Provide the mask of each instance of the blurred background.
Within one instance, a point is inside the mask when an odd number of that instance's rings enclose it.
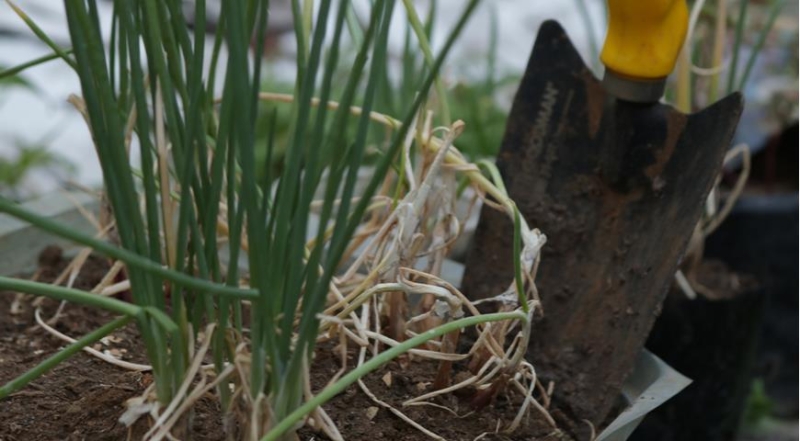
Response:
[[[69,182],[92,186],[101,185],[101,175],[84,122],[67,101],[68,96],[79,91],[78,77],[63,63],[54,61],[0,82],[0,194],[17,198],[25,198],[60,187]],[[604,30],[604,5],[599,1],[586,1],[586,16],[578,12],[580,2],[535,0],[501,0],[483,2],[451,55],[445,74],[452,91],[460,83],[485,83],[486,79],[509,87],[495,97],[473,97],[480,100],[495,99],[500,109],[507,112],[515,87],[515,80],[522,74],[539,25],[548,18],[558,18],[587,58],[591,55],[590,41],[601,41]],[[265,84],[281,91],[291,91],[295,56],[290,1],[273,0],[270,17],[271,36],[268,46]],[[48,54],[50,50],[36,38],[8,4],[0,4],[0,71]],[[68,36],[62,2],[47,0],[18,0],[17,4],[59,45],[68,48]],[[461,0],[438,0],[433,43],[435,49],[454,22],[456,14],[447,12],[461,7]],[[403,17],[398,10],[396,31],[391,37],[392,45],[390,50],[398,61],[402,54],[405,30]],[[101,15],[110,16],[112,1],[98,1]],[[219,0],[208,0],[209,15],[214,16],[219,9]],[[503,131],[504,119],[497,125],[493,140],[498,143]],[[421,16],[429,8],[429,1],[419,1]],[[493,49],[495,60],[490,67],[486,62]],[[208,28],[209,38],[213,42],[213,25]],[[586,26],[586,18],[591,18],[592,26]],[[187,12],[193,9],[187,4]]]
[[[747,103],[733,145],[745,144],[752,157],[749,178],[728,218],[705,243],[700,256],[724,266],[722,286],[734,285],[742,300],[685,305],[679,293],[673,304],[679,321],[668,322],[668,307],[647,346],[679,370],[696,379],[695,392],[704,394],[701,401],[688,389],[684,397],[699,406],[713,406],[721,400],[731,403],[718,418],[734,429],[695,439],[797,440],[798,389],[798,148],[798,1],[750,0],[743,16],[740,1],[710,1],[700,4],[695,0],[689,6],[698,6],[697,26],[691,38],[693,72],[691,109],[700,110],[721,94],[709,87],[709,77],[718,72],[724,78],[735,62],[739,72],[747,72],[733,89],[741,89]],[[605,2],[600,0],[485,0],[454,49],[444,70],[446,97],[454,119],[461,118],[468,124],[457,146],[470,157],[493,157],[500,145],[509,108],[541,22],[556,18],[565,28],[585,60],[601,75],[598,57],[606,29]],[[80,91],[77,75],[62,62],[56,60],[0,79],[0,195],[21,201],[63,188],[99,188],[103,182],[85,122],[67,99]],[[295,51],[289,0],[272,0],[263,89],[267,91],[292,93]],[[7,2],[0,3],[0,73],[51,53]],[[69,47],[62,2],[47,0],[18,0],[15,4],[33,19],[58,46]],[[703,390],[702,374],[723,378],[712,366],[699,373],[688,372],[713,355],[678,351],[671,355],[670,350],[697,346],[697,334],[701,332],[724,360],[727,353],[738,392],[734,395],[729,384],[714,384]],[[454,21],[462,0],[417,0],[419,14],[426,20],[432,1],[436,1],[432,30],[434,51]],[[400,10],[392,33],[390,52],[398,82],[408,61],[404,46],[407,30]],[[716,67],[710,54],[714,22],[724,13],[728,29],[722,61]],[[640,439],[657,439],[679,414],[668,408],[640,430]],[[719,198],[728,197],[742,171],[742,160],[727,161],[720,185]],[[701,330],[691,319],[694,313],[703,324],[716,314],[735,318],[745,331],[738,341],[723,320]],[[98,0],[101,22],[110,15],[112,2]],[[696,336],[677,341],[676,326]],[[211,17],[219,10],[219,0],[208,0]],[[213,18],[207,30],[209,40],[213,40]],[[356,19],[363,1],[354,0]],[[668,89],[666,100],[674,99],[675,87]],[[662,439],[689,439],[673,433]],[[391,101],[385,102],[385,112],[390,113]],[[713,290],[718,284],[703,280]],[[741,354],[735,352],[740,346],[748,350]],[[711,410],[707,419],[717,418]]]
[[[543,20],[556,18],[564,26],[584,58],[601,73],[597,55],[605,33],[605,6],[602,0],[549,1],[545,0],[494,0],[483,2],[453,52],[444,71],[451,100],[474,112],[456,116],[481,120],[486,133],[477,134],[467,126],[466,138],[482,137],[483,143],[476,151],[490,156],[501,139],[505,118],[518,80],[523,71],[537,31]],[[77,76],[63,63],[55,61],[0,80],[0,194],[20,199],[49,191],[71,182],[92,186],[101,185],[101,176],[84,123],[67,101],[69,95],[79,90]],[[757,31],[763,27],[771,3],[785,3],[764,44],[745,89],[747,108],[737,138],[758,151],[774,135],[797,120],[797,2],[750,1],[749,30],[753,35],[742,44],[742,65],[757,38]],[[294,38],[286,33],[292,29],[291,7],[288,0],[273,0],[270,18],[271,35],[265,57],[269,59],[265,84],[276,89],[292,89]],[[48,54],[50,50],[36,38],[8,4],[0,4],[0,71]],[[68,35],[61,2],[46,0],[17,0],[17,4],[59,45],[68,46]],[[453,23],[455,14],[447,12],[460,8],[460,0],[435,0],[438,6],[433,29],[433,47]],[[397,27],[393,33],[391,51],[400,64],[405,33],[402,14],[396,14]],[[101,15],[110,16],[111,1],[99,2]],[[427,11],[431,0],[417,0],[421,16]],[[219,0],[209,0],[209,14],[216,15]],[[735,20],[735,7],[730,6],[731,20]],[[187,1],[187,11],[193,10]]]

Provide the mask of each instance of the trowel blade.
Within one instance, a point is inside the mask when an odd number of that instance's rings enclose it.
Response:
[[[705,200],[719,171],[742,110],[742,97],[736,93],[695,114],[686,115],[665,104],[642,105],[619,101],[607,94],[577,53],[563,29],[554,21],[543,23],[512,108],[497,163],[508,191],[531,227],[539,228],[548,236],[536,282],[542,300],[543,318],[534,324],[529,356],[541,378],[555,381],[555,399],[575,422],[585,418],[598,428],[602,427],[646,339],[690,237],[702,213]],[[513,279],[511,223],[506,215],[485,206],[468,258],[463,287],[470,298],[483,298],[501,293]]]

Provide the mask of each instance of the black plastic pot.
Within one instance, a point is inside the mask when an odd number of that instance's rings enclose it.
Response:
[[[721,258],[735,271],[753,274],[759,281],[767,301],[761,334],[761,341],[755,375],[764,380],[767,394],[771,400],[773,416],[795,419],[798,417],[798,292],[798,226],[800,222],[798,211],[798,125],[796,121],[778,134],[770,138],[753,158],[752,169],[747,192],[739,200],[734,210],[706,244],[706,256]]]
[[[739,428],[751,382],[751,373],[755,358],[761,314],[766,299],[760,290],[750,290],[731,297],[711,300],[701,297],[690,301],[680,290],[673,289],[665,301],[662,312],[655,325],[646,344],[647,348],[693,381],[685,390],[646,417],[631,439],[645,441],[733,441]]]
[[[796,418],[798,414],[798,292],[798,228],[799,222],[797,193],[743,197],[729,217],[707,243],[706,255],[723,259],[733,270],[753,274],[758,280],[767,303],[761,330],[761,342],[756,365],[755,376],[764,379],[766,391],[773,404],[773,413],[779,417]]]

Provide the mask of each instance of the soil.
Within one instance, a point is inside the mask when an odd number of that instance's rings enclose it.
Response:
[[[732,271],[723,261],[716,259],[704,259],[698,266],[696,273],[696,280],[709,290],[706,297],[710,300],[732,299],[744,293],[758,289],[758,283],[753,276],[746,274],[742,274]]]
[[[148,428],[148,422],[141,418],[131,429],[118,422],[126,400],[140,395],[152,381],[151,374],[124,370],[81,352],[0,403],[0,441],[99,440],[141,439]],[[437,363],[402,360],[393,362],[365,378],[365,383],[381,400],[394,406],[428,429],[449,440],[470,440],[485,432],[492,432],[513,420],[519,405],[518,399],[500,397],[489,407],[474,412],[470,405],[472,394],[453,396],[437,403],[455,410],[458,416],[433,406],[402,408],[401,401],[421,394],[420,387],[432,381],[437,368]],[[36,325],[33,312],[39,304],[45,321],[58,309],[58,301],[0,292],[0,384],[5,384],[65,346],[65,344]],[[377,406],[355,384],[323,407],[347,440],[411,440],[430,439],[383,407],[370,416]],[[112,320],[114,315],[105,311],[68,304],[54,328],[73,337],[84,335]],[[225,439],[219,402],[210,394],[202,398],[196,407],[192,427],[192,439],[206,441]],[[130,324],[93,346],[96,350],[108,350],[127,361],[145,363],[144,350],[135,325]],[[551,440],[571,439],[550,427],[532,412],[513,435],[491,434],[481,438],[487,440]],[[312,369],[312,389],[317,391],[323,388],[334,373],[340,369],[340,359],[330,346],[319,347]],[[49,248],[40,255],[39,281],[53,281],[68,263],[57,248]],[[88,290],[97,284],[110,266],[105,259],[91,256],[73,287]],[[319,440],[328,438],[306,426],[298,433],[301,440]],[[391,373],[391,388],[383,381],[387,373]],[[555,410],[550,410],[558,420],[564,418]],[[354,352],[348,365],[354,366]]]
[[[0,403],[0,441],[97,440],[113,440],[140,439],[149,428],[146,421],[141,420],[129,429],[117,421],[124,410],[124,404],[127,399],[140,395],[152,381],[152,374],[128,371],[99,360],[85,353],[79,353]],[[34,313],[37,305],[41,301],[42,318],[47,321],[58,309],[58,302],[26,295],[5,292],[0,294],[0,384],[5,384],[67,345],[35,324]],[[114,314],[101,310],[68,304],[55,327],[58,331],[73,337],[84,335],[114,319]],[[135,325],[129,324],[94,345],[95,349],[109,351],[127,361],[146,364],[145,352]],[[193,439],[203,441],[224,440],[218,402],[210,395],[197,402],[193,424]],[[54,280],[68,263],[57,247],[49,247],[40,254],[38,281],[46,282]],[[109,268],[108,260],[91,255],[73,286],[79,289],[90,290],[101,280]]]
[[[471,406],[473,391],[466,391],[462,394],[451,394],[440,400],[434,400],[435,404],[449,408],[456,413],[432,406],[415,406],[403,407],[401,402],[431,391],[429,386],[434,380],[438,367],[437,362],[414,360],[395,360],[366,377],[364,383],[372,393],[422,426],[448,440],[471,440],[485,432],[495,432],[495,428],[506,426],[514,419],[519,408],[520,401],[499,397],[491,408],[476,410]],[[382,441],[420,439],[430,439],[395,416],[387,409],[374,402],[356,386],[349,389],[322,407],[337,424],[345,439]],[[511,435],[496,433],[487,434],[482,440],[545,440],[550,441],[572,439],[548,426],[543,419],[535,417],[535,413],[524,420],[519,430]],[[340,367],[340,356],[329,347],[323,347],[318,349],[312,376],[312,387],[316,392],[324,387]],[[308,428],[301,430],[302,439],[311,439],[316,435]],[[357,359],[352,353],[348,364],[352,366]],[[329,439],[317,434],[315,439]],[[455,371],[465,367],[456,364]]]

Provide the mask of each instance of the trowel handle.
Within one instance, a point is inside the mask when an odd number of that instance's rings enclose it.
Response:
[[[607,69],[603,81],[607,90],[621,99],[638,102],[657,102],[663,94],[666,78],[673,69],[685,38],[688,26],[688,9],[685,0],[607,0],[609,21],[607,34],[600,59]]]

